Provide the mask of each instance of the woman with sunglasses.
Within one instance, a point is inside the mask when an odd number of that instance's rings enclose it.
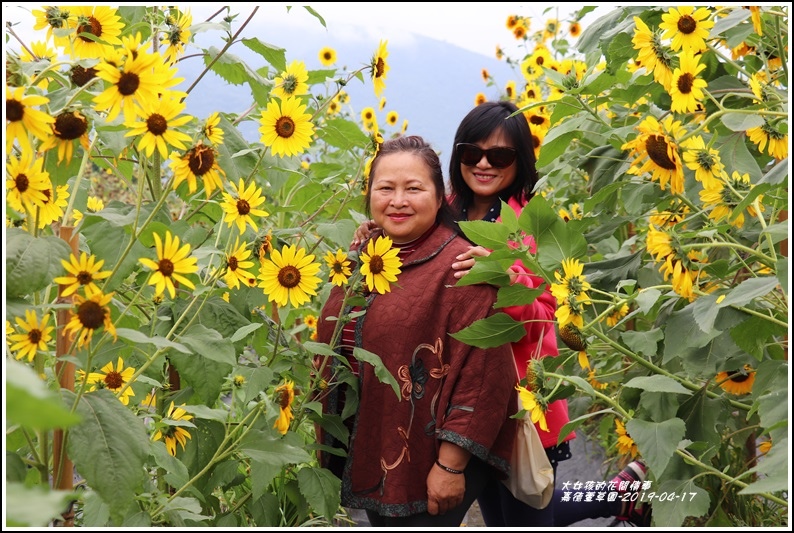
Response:
[[[471,110],[461,122],[456,133],[449,169],[452,205],[460,220],[499,221],[503,200],[518,215],[531,198],[538,178],[530,128],[525,117],[513,103],[503,101],[483,103]],[[623,497],[613,501],[575,502],[565,497],[562,490],[556,489],[549,505],[543,509],[535,509],[515,499],[505,486],[498,482],[492,482],[477,500],[487,527],[566,526],[584,519],[616,516],[614,523],[625,521],[642,526],[650,525],[650,508],[622,504]],[[509,307],[502,309],[514,319],[525,323],[526,335],[512,345],[516,366],[524,373],[531,357],[555,357],[558,353],[555,326],[556,303],[546,284],[544,292],[529,305]],[[558,444],[560,430],[569,421],[567,400],[558,400],[549,404],[545,414],[548,431],[535,424],[556,476],[558,462],[571,457],[568,441],[576,435],[572,431]],[[472,246],[452,264],[456,278],[461,278],[474,266],[475,257],[488,255],[490,251],[480,246]],[[519,259],[508,270],[512,283],[521,283],[531,288],[538,288],[545,281],[528,270]],[[611,481],[618,486],[621,481],[628,483],[645,480],[645,465],[640,461],[633,461]],[[533,251],[536,245],[530,235],[524,243]]]

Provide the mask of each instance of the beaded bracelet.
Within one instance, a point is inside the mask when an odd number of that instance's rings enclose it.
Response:
[[[452,474],[463,474],[464,472],[463,470],[459,470],[451,468],[440,463],[438,459],[436,459],[435,463],[441,468],[446,471]]]

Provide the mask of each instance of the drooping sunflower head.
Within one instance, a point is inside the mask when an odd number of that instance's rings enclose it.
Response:
[[[158,424],[159,428],[151,438],[156,441],[164,438],[166,447],[170,455],[175,457],[176,453],[176,446],[178,442],[184,451],[187,439],[192,438],[188,430],[184,427],[186,422],[188,427],[195,427],[190,421],[194,417],[182,408],[183,406],[175,408],[173,400],[165,416]],[[178,421],[179,425],[173,424]]]
[[[390,68],[390,67],[387,61],[388,54],[387,47],[387,41],[380,41],[378,49],[373,56],[370,64],[371,72],[375,95],[379,98],[385,87],[385,79]]]
[[[746,364],[741,370],[731,370],[719,372],[716,377],[716,381],[723,390],[731,394],[738,395],[745,395],[751,393],[753,386],[756,372],[751,366]]]
[[[639,451],[636,444],[628,433],[622,421],[616,418],[615,420],[616,430],[618,437],[617,446],[618,452],[624,455],[629,455],[634,459],[639,453]]]
[[[294,417],[291,406],[295,397],[295,393],[294,382],[290,380],[286,380],[283,384],[275,388],[276,401],[279,406],[279,414],[273,426],[283,435],[288,432],[290,423]]]

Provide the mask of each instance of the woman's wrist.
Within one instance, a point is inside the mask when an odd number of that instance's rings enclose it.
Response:
[[[437,466],[438,466],[443,470],[452,474],[463,474],[465,470],[460,470],[449,467],[443,464],[442,464],[437,458],[435,462]]]

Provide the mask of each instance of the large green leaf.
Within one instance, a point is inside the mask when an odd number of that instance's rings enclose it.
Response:
[[[52,283],[53,278],[61,275],[65,272],[60,260],[68,260],[72,248],[63,240],[54,236],[35,237],[24,231],[14,228],[8,228],[6,235],[6,253],[5,280],[6,294],[10,297],[27,295],[43,289]]]
[[[306,499],[310,506],[322,516],[329,517],[335,516],[340,507],[340,499],[341,480],[330,471],[323,468],[312,467],[310,468],[302,468],[297,473],[297,477],[300,492]]]
[[[144,465],[149,453],[149,439],[142,422],[109,390],[102,389],[83,395],[80,399],[76,410],[84,420],[68,434],[68,452],[81,476],[85,478],[89,486],[98,493],[109,507],[113,523],[120,524],[129,503],[142,488],[145,477]],[[65,391],[67,401],[73,401],[73,393]]]
[[[213,353],[211,358],[206,352],[197,352],[189,354],[185,354],[178,352],[173,352],[167,357],[179,374],[183,386],[191,386],[204,403],[211,405],[219,396],[222,388],[227,377],[233,368],[233,364],[218,361]],[[185,345],[195,345],[199,348],[213,346],[212,343],[186,341],[182,339]]]
[[[344,150],[352,150],[355,148],[363,148],[368,144],[369,140],[358,125],[349,120],[340,118],[335,118],[324,123],[322,127],[318,128],[316,132],[319,140],[323,141],[329,145]]]
[[[497,249],[506,245],[510,234],[509,228],[505,225],[501,223],[493,223],[480,220],[476,221],[461,221],[459,225],[464,234],[468,239],[476,244],[489,249]]]
[[[720,437],[717,427],[718,420],[722,412],[722,400],[710,399],[706,393],[706,388],[702,388],[697,393],[692,395],[683,402],[679,408],[678,416],[685,421],[686,429],[685,437],[694,442],[705,442],[710,456],[716,454],[720,443]],[[710,457],[701,457],[702,461]]]
[[[53,491],[45,489],[41,486],[28,487],[21,483],[6,483],[4,487],[4,527],[17,528],[24,528],[28,527],[45,528],[54,520],[63,520],[62,514],[67,508],[71,500],[78,496],[72,492],[57,490]]]
[[[634,418],[626,423],[626,430],[636,444],[648,466],[654,473],[655,477],[661,477],[669,462],[685,433],[685,424],[683,420],[676,418],[657,423]]]
[[[504,345],[509,342],[516,342],[526,335],[526,330],[522,322],[515,320],[503,312],[498,312],[484,319],[478,320],[457,332],[450,333],[451,337],[466,344],[482,348],[490,348]]]
[[[35,372],[32,368],[11,358],[7,358],[5,376],[6,385],[5,396],[5,411],[8,422],[12,424],[19,424],[26,428],[37,430],[44,430],[56,428],[66,428],[79,423],[81,419],[79,415],[71,412],[56,393],[47,388],[46,384]]]
[[[627,382],[622,386],[637,388],[646,391],[691,395],[693,393],[675,380],[665,375],[655,375],[634,377]]]
[[[261,56],[279,72],[285,71],[287,67],[286,62],[286,50],[281,47],[260,41],[257,37],[252,38],[243,38],[241,41],[244,45]]]
[[[194,324],[188,330],[183,332],[179,337],[182,344],[190,348],[193,352],[218,363],[232,365],[236,365],[235,350],[230,338],[222,335],[216,330],[208,328],[200,324]],[[189,353],[189,350],[179,350],[185,353]]]
[[[708,513],[710,506],[710,496],[708,492],[695,484],[692,479],[686,480],[666,480],[659,485],[651,488],[655,495],[652,505],[654,526],[665,528],[679,528],[687,517],[698,518]],[[668,495],[664,499],[660,498],[664,494]]]
[[[355,347],[353,351],[354,357],[358,360],[372,365],[375,375],[380,382],[391,386],[395,394],[399,399],[400,395],[399,386],[395,378],[383,364],[381,359],[378,355],[359,347]]]
[[[542,269],[555,269],[565,258],[579,258],[585,256],[587,249],[587,244],[581,233],[569,228],[544,198],[540,195],[535,195],[523,209],[519,217],[519,224],[522,230],[534,237],[537,244],[537,257]],[[549,280],[549,275],[543,277]]]

